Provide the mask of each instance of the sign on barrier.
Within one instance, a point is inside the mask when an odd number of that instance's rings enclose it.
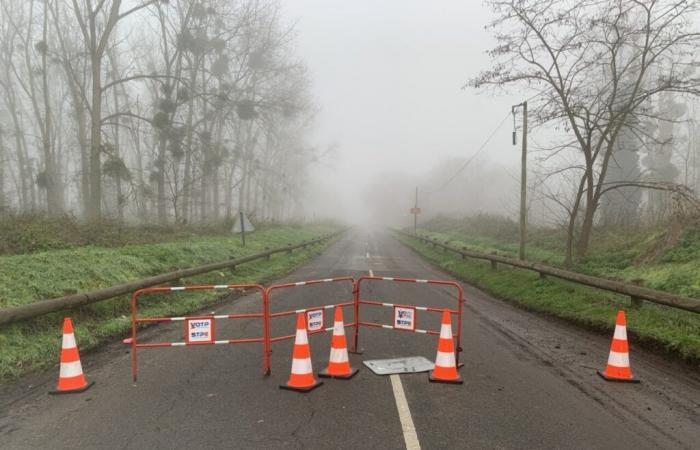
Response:
[[[394,328],[397,329],[404,330],[415,331],[416,325],[416,309],[412,307],[394,306]]]
[[[187,344],[196,343],[213,343],[215,339],[215,324],[214,320],[210,318],[204,319],[185,319],[185,339]]]
[[[307,331],[312,332],[323,330],[324,326],[324,309],[315,309],[306,311]]]

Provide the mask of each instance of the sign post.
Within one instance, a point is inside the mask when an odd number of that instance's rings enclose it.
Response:
[[[421,208],[418,207],[418,187],[416,187],[415,194],[415,198],[414,207],[410,209],[410,213],[414,215],[414,235],[417,235],[417,220],[418,214],[422,213],[421,212]]]

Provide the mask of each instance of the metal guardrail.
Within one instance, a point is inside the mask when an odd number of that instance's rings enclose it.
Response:
[[[115,286],[84,293],[80,293],[52,299],[41,300],[20,306],[0,309],[0,326],[79,306],[86,305],[113,298],[121,295],[128,294],[140,289],[154,286],[179,279],[235,266],[264,258],[268,258],[274,254],[285,252],[289,253],[296,249],[305,248],[310,245],[316,244],[335,237],[345,231],[340,231],[297,244],[269,250],[239,258],[166,273]]]
[[[700,314],[700,299],[677,295],[667,292],[607,279],[595,277],[561,269],[543,264],[515,259],[498,255],[481,253],[469,250],[465,247],[461,249],[449,246],[447,242],[443,243],[423,236],[418,236],[399,230],[394,230],[400,234],[458,254],[465,257],[490,261],[492,268],[496,269],[498,264],[502,264],[537,272],[542,276],[550,276],[572,282],[628,296],[632,299],[633,304],[639,304],[643,300]]]

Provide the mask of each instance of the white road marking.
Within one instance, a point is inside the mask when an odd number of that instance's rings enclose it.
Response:
[[[405,395],[400,377],[398,374],[392,374],[390,377],[394,395],[403,433],[405,444],[407,450],[420,450],[420,446],[415,428],[408,405]]]
[[[414,424],[412,418],[401,380],[398,374],[392,374],[390,376],[392,387],[404,438],[405,445],[407,450],[421,450]],[[369,276],[374,277],[373,269],[369,269]],[[391,326],[382,325],[383,327],[390,328],[394,328]]]

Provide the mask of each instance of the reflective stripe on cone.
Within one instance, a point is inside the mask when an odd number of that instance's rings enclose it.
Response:
[[[279,386],[280,388],[302,392],[308,392],[322,384],[322,382],[315,379],[313,373],[310,350],[306,328],[305,314],[299,313],[297,317],[296,335],[294,344],[292,365],[290,376],[287,383]]]
[[[604,371],[596,371],[600,376],[606,380],[611,381],[616,381],[637,383],[640,381],[633,377],[631,370],[629,356],[629,347],[626,330],[626,319],[624,311],[620,310],[617,315],[616,321],[616,325],[606,368]]]
[[[91,387],[94,382],[88,382],[83,372],[75,337],[72,322],[70,318],[64,318],[63,329],[62,346],[60,360],[59,378],[56,389],[48,393],[53,394],[79,393],[84,391]]]
[[[335,306],[334,323],[328,367],[319,373],[319,377],[329,377],[341,379],[350,379],[359,371],[350,366],[344,329],[342,306]]]
[[[463,382],[457,370],[454,345],[452,336],[451,321],[449,310],[445,309],[443,312],[440,336],[438,342],[438,349],[435,362],[435,366],[429,377],[430,382],[437,382],[459,384]]]

